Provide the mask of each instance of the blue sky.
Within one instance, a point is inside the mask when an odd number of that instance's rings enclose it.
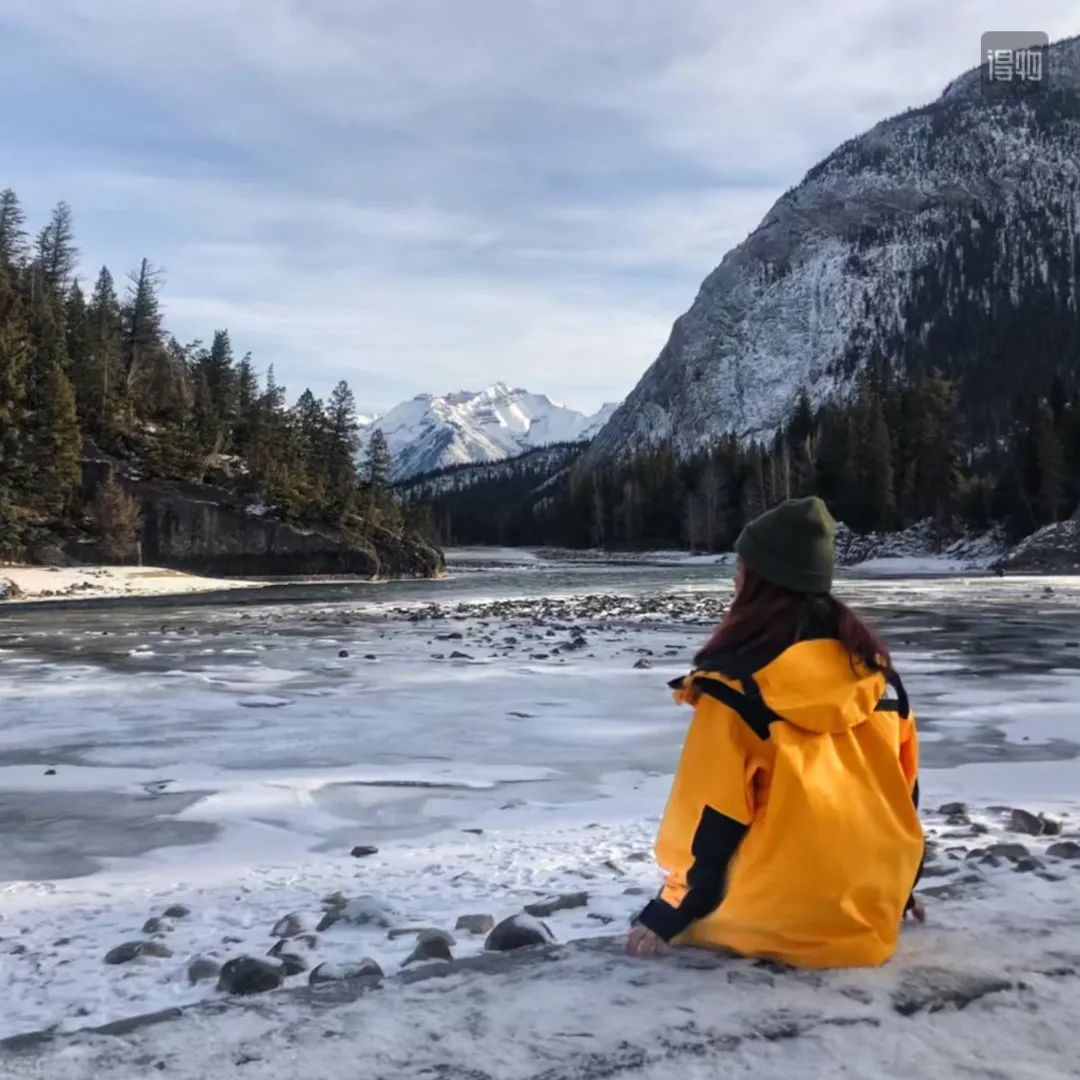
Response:
[[[73,205],[84,279],[105,262],[119,279],[144,255],[164,267],[166,324],[184,341],[228,327],[238,353],[250,349],[262,370],[271,363],[292,396],[309,384],[318,394],[347,377],[364,409],[383,410],[418,392],[474,388],[501,379],[590,410],[626,394],[655,356],[705,274],[757,224],[773,201],[833,146],[889,114],[936,97],[947,81],[978,60],[979,35],[986,29],[1040,29],[1055,39],[1080,30],[1066,3],[1027,0],[1019,26],[1015,3],[924,0],[763,0],[737,5],[716,0],[133,0],[0,0],[4,77],[0,83],[3,159],[0,186],[14,186],[37,227],[59,198]]]

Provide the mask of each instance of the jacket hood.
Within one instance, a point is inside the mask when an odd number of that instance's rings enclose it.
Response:
[[[813,733],[839,733],[850,729],[870,718],[886,690],[886,676],[855,661],[840,642],[832,638],[808,640],[796,643],[754,672],[752,678],[767,706],[787,722]],[[720,678],[741,692],[746,688],[728,672],[700,670],[684,681],[684,688],[677,689],[676,700],[692,702],[697,696],[692,687],[692,679],[700,677]]]

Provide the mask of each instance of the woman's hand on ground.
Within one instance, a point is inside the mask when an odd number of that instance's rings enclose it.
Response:
[[[923,924],[926,920],[926,911],[925,906],[921,900],[914,897],[913,896],[910,905],[904,912],[905,919],[910,915],[917,923]]]
[[[669,947],[657,934],[643,926],[638,925],[632,928],[627,941],[626,952],[631,956],[643,958],[656,957],[664,954],[668,951]]]

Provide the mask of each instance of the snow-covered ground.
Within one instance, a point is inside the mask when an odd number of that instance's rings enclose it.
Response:
[[[924,891],[930,914],[926,926],[906,925],[897,957],[882,969],[800,973],[753,961],[685,952],[649,962],[621,958],[614,931],[635,899],[616,894],[617,883],[587,878],[592,913],[617,919],[609,927],[558,916],[547,921],[562,940],[579,934],[579,942],[525,954],[420,967],[389,976],[378,990],[331,986],[328,993],[293,990],[235,1003],[225,1011],[210,1001],[169,1022],[113,1036],[64,1037],[49,1048],[0,1057],[0,1075],[27,1080],[140,1079],[148,1075],[188,1078],[253,1075],[268,1080],[351,1080],[355,1077],[452,1077],[473,1080],[595,1080],[615,1076],[665,1080],[674,1071],[693,1080],[725,1076],[901,1078],[962,1076],[1039,1080],[1075,1077],[1080,1043],[1074,1022],[1080,999],[1080,866],[1042,855],[1047,871],[1017,872],[1018,863],[998,856],[964,859],[959,850],[999,842],[997,815],[975,813],[971,825],[991,830],[972,845],[970,828],[946,827],[940,814],[927,815],[938,844]],[[581,830],[548,829],[540,845],[520,848],[521,866],[530,853],[541,857],[536,873],[564,876],[569,864],[596,869],[607,854],[613,866],[626,867],[630,853],[602,822],[590,831],[602,839],[582,844]],[[476,873],[479,851],[443,851],[446,872]],[[353,929],[354,953],[374,952],[384,934]],[[1030,850],[1044,853],[1050,843],[1025,839]],[[510,911],[526,890],[498,905]],[[492,873],[501,889],[503,866],[496,864]],[[474,942],[454,952],[476,952]]]
[[[980,575],[987,572],[985,566],[967,559],[953,558],[943,554],[933,555],[886,556],[870,558],[855,564],[846,571],[842,570],[841,574],[848,572],[856,576],[878,576],[909,577],[959,575],[971,574]]]
[[[18,599],[31,600],[56,599],[83,599],[96,597],[173,595],[257,587],[258,582],[203,577],[160,567],[107,566],[52,567],[0,564],[0,582],[10,581],[18,588]]]
[[[447,580],[306,593],[302,604],[277,588],[240,606],[19,609],[0,625],[0,1037],[58,1024],[65,1031],[218,996],[213,982],[190,984],[188,961],[267,953],[276,921],[292,912],[313,932],[328,894],[375,897],[393,928],[453,928],[461,914],[510,915],[545,894],[587,891],[588,903],[547,919],[559,942],[619,932],[660,880],[648,854],[689,713],[673,705],[665,687],[720,615],[730,592],[730,566],[571,566],[536,555],[502,563],[494,553],[453,564]],[[1039,974],[1039,968],[1080,966],[1080,875],[1045,852],[1054,839],[1010,835],[1000,805],[1050,813],[1073,835],[1080,820],[1080,579],[847,579],[839,590],[885,630],[921,717],[927,806],[957,798],[971,805],[977,830],[937,820],[941,881],[978,873],[952,897],[929,897],[931,926],[906,934],[897,962],[882,972],[827,976],[825,1000],[803,980],[777,974],[769,988],[744,961],[726,973],[714,999],[688,985],[679,1055],[703,1032],[737,1032],[756,1009],[796,1017],[841,1005],[860,1013],[791,1043],[742,1039],[730,1073],[754,1063],[777,1076],[798,1059],[816,1076],[847,1046],[867,1054],[879,1035],[878,1061],[922,1063],[915,1074],[933,1074],[927,1054],[953,1032],[967,1052],[992,1054],[1023,1028],[1029,1076],[1068,1075],[1065,1027],[1054,1042],[1045,1028],[1079,1005],[1076,978]],[[171,1076],[229,1075],[228,1062],[260,1056],[257,1076],[296,1076],[298,1024],[311,1025],[306,1075],[334,1077],[361,1052],[375,1055],[371,1075],[413,1075],[394,1062],[471,1062],[480,1077],[587,1075],[558,1065],[575,1048],[611,1059],[620,1042],[644,1048],[640,1076],[657,1075],[682,978],[702,978],[665,967],[661,976],[574,953],[570,990],[536,987],[540,1009],[516,976],[499,976],[478,990],[467,975],[437,987],[387,985],[393,1009],[365,1000],[314,1020],[281,992],[227,1021],[198,1013],[194,1031],[153,1029],[121,1047],[67,1046],[15,1065],[15,1076],[134,1076],[158,1052]],[[913,971],[932,965],[1008,972],[1025,987],[893,1033],[892,996]],[[318,934],[306,963],[373,958],[393,977],[416,943],[383,927],[336,925]],[[1003,839],[1025,842],[1045,876],[965,861],[969,849]],[[133,939],[162,942],[171,954],[106,966],[105,952]],[[497,1037],[467,1046],[472,1007]],[[480,953],[484,937],[454,932],[456,957]],[[355,1024],[373,1041],[342,1056],[339,1042]],[[520,1054],[498,1040],[516,1022],[524,1027]],[[650,979],[662,980],[665,1007],[650,1014]],[[190,912],[142,927],[176,903]],[[498,1012],[501,979],[518,995]],[[609,1013],[582,997],[628,1005]],[[377,854],[353,858],[354,845],[378,846]],[[430,1040],[435,1028],[454,1037],[441,1047]],[[883,1068],[852,1075],[913,1075]]]
[[[451,550],[451,557],[460,565],[481,565],[536,564],[551,561],[582,565],[645,565],[679,567],[735,567],[737,558],[734,552],[699,553],[682,550],[652,550],[609,552],[598,549],[525,548],[472,547]],[[984,543],[972,542],[966,546],[956,545],[961,549],[938,553],[891,551],[841,566],[839,573],[843,578],[981,576],[991,573],[988,568],[1004,549]]]

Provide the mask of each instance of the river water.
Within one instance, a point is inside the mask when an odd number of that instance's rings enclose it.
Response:
[[[288,911],[313,930],[328,892],[372,896],[398,910],[399,925],[451,927],[462,912],[513,913],[539,894],[588,888],[589,906],[558,915],[552,926],[560,939],[619,928],[660,879],[648,853],[689,717],[666,689],[713,627],[731,595],[730,567],[689,563],[571,561],[519,552],[455,552],[444,581],[373,584],[294,584],[208,596],[9,605],[0,612],[0,960],[7,982],[0,1036],[52,1024],[75,1027],[201,999],[215,990],[186,978],[188,958],[265,954],[275,922]],[[847,577],[837,591],[877,624],[889,641],[919,717],[927,803],[957,798],[1078,812],[1080,785],[1080,579]],[[395,971],[413,946],[371,926],[319,933],[316,960],[349,961],[368,955]],[[110,948],[146,934],[143,923],[178,901],[192,913],[155,931],[171,955],[113,967],[101,961]],[[377,855],[352,859],[353,845],[376,845]],[[483,938],[455,948],[476,951]]]
[[[611,771],[669,772],[687,719],[670,701],[664,682],[683,670],[730,595],[730,569],[720,566],[578,563],[513,553],[468,553],[440,581],[373,584],[299,584],[194,598],[27,605],[5,611],[0,625],[0,880],[55,878],[89,873],[106,860],[177,844],[207,844],[246,814],[296,832],[305,847],[333,846],[361,826],[367,836],[414,835],[504,800],[510,784],[516,798],[579,799]],[[1080,608],[1076,581],[971,578],[851,579],[838,587],[889,638],[919,714],[927,768],[951,768],[969,763],[1071,759],[1080,745]],[[418,785],[437,785],[443,796],[437,808]],[[587,647],[563,648],[581,632]],[[643,655],[652,667],[633,669]]]

